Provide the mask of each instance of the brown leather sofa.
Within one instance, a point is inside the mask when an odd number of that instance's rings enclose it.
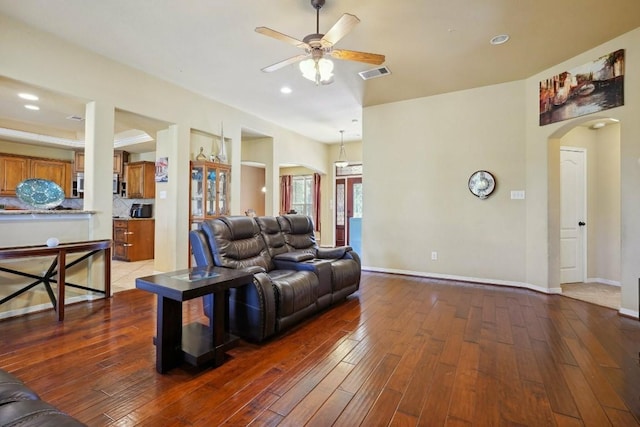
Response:
[[[278,217],[223,217],[201,223],[199,229],[190,231],[190,243],[197,266],[212,265],[249,271],[255,279],[247,285],[229,290],[229,327],[231,332],[249,341],[260,342],[298,323],[303,319],[344,299],[359,288],[361,266],[359,256],[349,247],[325,249],[318,246],[315,239],[313,223],[310,218],[302,215],[286,215]],[[211,318],[211,300],[205,296],[204,306],[205,312]]]
[[[47,427],[75,427],[86,426],[82,423],[40,399],[37,394],[26,386],[23,382],[13,375],[0,369],[0,426],[13,426],[28,427],[32,426]]]

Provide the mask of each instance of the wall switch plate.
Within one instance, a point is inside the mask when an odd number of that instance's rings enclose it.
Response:
[[[523,190],[512,190],[511,193],[511,198],[512,200],[521,199],[525,199],[525,191]]]
[[[431,254],[431,260],[437,260],[438,258],[438,253],[434,251]]]
[[[159,198],[162,199],[166,199],[167,197],[167,192],[165,191],[160,191],[159,194]]]

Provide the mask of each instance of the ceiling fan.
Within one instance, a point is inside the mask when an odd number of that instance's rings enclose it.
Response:
[[[381,65],[386,60],[384,55],[342,49],[334,49],[334,45],[352,30],[355,25],[361,21],[354,15],[345,13],[326,34],[319,33],[319,12],[326,0],[310,0],[311,4],[316,10],[316,33],[307,35],[302,41],[266,27],[258,27],[254,30],[259,33],[293,45],[299,48],[304,49],[305,53],[292,57],[263,68],[262,72],[272,72],[301,60],[300,67],[304,77],[317,83],[327,84],[332,82],[333,63],[324,58],[325,54],[337,59],[362,62],[377,65]]]

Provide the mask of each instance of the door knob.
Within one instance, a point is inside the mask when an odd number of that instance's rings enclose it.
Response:
[[[578,224],[580,226],[585,226],[586,224],[585,222],[581,221],[579,221]]]

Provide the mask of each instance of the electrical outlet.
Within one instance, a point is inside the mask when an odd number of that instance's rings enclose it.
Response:
[[[431,260],[437,260],[438,258],[438,253],[435,251],[434,250],[431,254]]]

